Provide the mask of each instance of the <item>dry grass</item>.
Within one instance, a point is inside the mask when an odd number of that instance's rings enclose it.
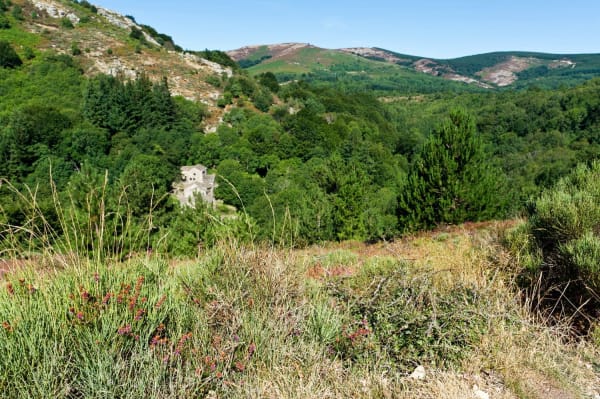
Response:
[[[511,256],[498,244],[498,237],[507,226],[501,223],[472,226],[463,226],[371,246],[353,242],[316,247],[299,251],[240,246],[233,240],[222,243],[196,261],[170,262],[164,287],[183,287],[180,292],[191,299],[180,305],[182,314],[191,315],[188,305],[206,323],[193,335],[199,339],[197,351],[206,350],[206,342],[215,342],[216,337],[245,337],[246,342],[256,344],[257,351],[243,372],[229,372],[220,382],[210,378],[211,388],[206,397],[223,398],[478,398],[476,389],[486,392],[492,398],[593,398],[600,386],[598,367],[599,349],[590,343],[569,341],[564,326],[548,327],[528,311],[514,282],[514,275],[518,271]],[[397,266],[399,260],[411,260],[398,278],[417,281],[424,275],[431,276],[432,289],[442,294],[458,288],[471,287],[481,299],[480,313],[486,316],[487,326],[479,342],[465,350],[466,356],[455,369],[437,369],[426,364],[427,375],[424,380],[414,380],[398,370],[387,355],[376,348],[361,361],[350,362],[332,354],[330,344],[348,318],[346,304],[330,297],[327,288],[336,282],[355,279],[360,283],[368,276],[375,276]],[[174,388],[166,397],[182,397],[181,392]],[[181,381],[193,381],[193,375],[186,375],[182,368]],[[68,265],[51,275],[57,277],[69,271]],[[6,268],[11,275],[21,266],[16,264]],[[49,278],[42,272],[40,279]]]
[[[588,342],[572,342],[566,326],[549,326],[527,310],[515,281],[515,276],[519,269],[517,262],[498,242],[505,230],[515,225],[516,221],[462,226],[421,234],[394,242],[369,246],[358,243],[333,244],[329,246],[312,248],[302,253],[308,276],[321,281],[335,275],[340,265],[323,261],[341,256],[353,261],[346,263],[346,269],[355,272],[373,259],[389,258],[410,261],[409,279],[426,273],[432,275],[436,290],[451,292],[454,288],[468,286],[477,290],[486,300],[481,310],[489,316],[489,330],[483,337],[481,342],[463,362],[461,371],[432,370],[424,381],[415,382],[405,378],[395,386],[386,378],[369,378],[361,380],[369,387],[364,393],[354,392],[354,397],[370,397],[384,385],[389,392],[383,397],[417,398],[463,398],[474,397],[473,385],[495,398],[588,398],[600,393],[600,377],[597,371],[598,348]]]

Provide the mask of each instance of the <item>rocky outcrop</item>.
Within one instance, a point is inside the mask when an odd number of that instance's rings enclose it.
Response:
[[[60,4],[55,2],[44,0],[32,0],[33,5],[39,10],[47,13],[50,17],[55,18],[67,18],[74,24],[80,23],[80,18],[74,13],[61,6]]]

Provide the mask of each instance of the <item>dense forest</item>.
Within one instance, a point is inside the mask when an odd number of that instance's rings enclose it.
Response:
[[[210,245],[216,234],[207,219],[218,218],[224,208],[185,210],[169,195],[181,165],[202,163],[219,175],[217,198],[237,209],[239,216],[221,219],[246,235],[276,243],[302,245],[330,240],[380,240],[439,225],[499,218],[518,213],[526,200],[570,171],[577,163],[593,161],[600,152],[600,81],[595,79],[570,89],[434,93],[428,87],[414,88],[408,93],[390,90],[385,98],[347,87],[300,81],[281,85],[271,72],[254,78],[239,70],[230,78],[222,77],[223,97],[218,104],[228,110],[216,133],[205,134],[200,127],[206,112],[205,106],[171,95],[166,78],[155,83],[143,74],[132,80],[104,75],[86,78],[73,57],[46,53],[23,62],[8,42],[0,42],[0,93],[0,129],[1,223],[20,227],[30,217],[31,205],[23,201],[19,193],[29,190],[47,217],[44,221],[60,235],[65,233],[55,206],[60,203],[62,211],[78,215],[97,212],[128,218],[147,233],[146,247],[166,242],[169,251],[178,254],[194,254],[199,245]],[[212,58],[230,64],[223,52]]]

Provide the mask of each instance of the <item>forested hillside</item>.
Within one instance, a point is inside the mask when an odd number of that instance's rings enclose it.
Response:
[[[0,138],[2,214],[5,224],[18,225],[27,219],[27,210],[16,191],[33,190],[38,205],[51,214],[57,200],[74,212],[93,212],[85,198],[101,191],[105,197],[104,212],[130,215],[140,226],[152,219],[146,246],[167,245],[170,251],[188,255],[215,238],[209,228],[197,232],[191,219],[224,212],[227,207],[197,212],[183,208],[169,195],[181,165],[203,163],[218,174],[217,199],[236,208],[241,217],[226,219],[229,224],[239,223],[249,235],[266,241],[298,245],[335,240],[387,240],[406,232],[445,224],[494,219],[517,214],[528,198],[570,171],[577,163],[593,161],[599,154],[600,81],[593,80],[573,88],[495,92],[482,90],[456,92],[419,83],[402,95],[402,85],[391,91],[353,89],[354,85],[336,84],[315,77],[282,85],[272,72],[250,77],[220,51],[198,53],[236,71],[231,75],[214,76],[209,82],[222,92],[215,105],[216,109],[173,95],[168,78],[151,78],[141,70],[135,77],[85,73],[86,58],[42,49],[28,52],[20,40],[10,40],[16,33],[23,34],[30,21],[14,17],[16,5],[3,7],[10,28],[2,30],[2,67],[0,115],[3,125]],[[203,121],[216,115],[224,114],[215,133],[206,133]],[[59,233],[62,228],[50,217],[48,221]]]
[[[342,53],[301,47],[302,62],[289,72],[261,45],[239,65],[222,50],[184,51],[170,37],[142,23],[82,1],[0,0],[0,396],[14,398],[152,397],[415,398],[597,398],[600,393],[600,268],[600,82],[592,55],[577,59],[586,72],[540,64],[517,73],[531,75],[506,88],[450,80],[406,68],[420,59],[375,49],[348,49]],[[182,206],[173,194],[182,166],[198,164],[217,175],[214,207],[196,198],[196,207]],[[471,78],[516,54],[494,53],[437,64]],[[544,57],[531,52],[519,58]]]

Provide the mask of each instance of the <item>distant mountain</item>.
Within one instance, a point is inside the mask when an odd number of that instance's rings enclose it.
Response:
[[[237,50],[229,51],[228,55],[238,62],[240,66],[255,74],[268,71],[282,75],[321,73],[329,71],[343,71],[347,73],[381,72],[384,65],[388,67],[385,73],[396,74],[412,71],[440,79],[465,83],[472,86],[488,89],[508,87],[527,87],[533,85],[545,87],[555,87],[562,84],[569,85],[576,84],[600,75],[600,54],[575,54],[569,55],[528,52],[496,52],[445,60],[402,54],[379,48],[345,48],[332,50],[319,48],[309,44],[291,43],[269,45],[249,46]]]

